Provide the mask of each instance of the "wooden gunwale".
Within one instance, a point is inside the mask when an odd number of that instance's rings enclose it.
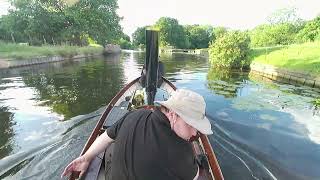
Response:
[[[201,134],[200,137],[204,150],[206,153],[207,157],[209,161],[210,166],[215,180],[224,180],[224,178],[221,170],[217,159],[211,145],[207,136],[208,135]]]

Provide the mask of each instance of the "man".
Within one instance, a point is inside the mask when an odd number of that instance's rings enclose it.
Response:
[[[115,142],[112,159],[111,170],[111,174],[112,180],[125,180],[129,179],[140,180],[167,180],[175,179],[188,180],[197,179],[199,171],[193,152],[192,145],[189,140],[194,136],[196,136],[198,131],[204,134],[212,134],[211,125],[209,121],[205,116],[205,102],[202,96],[189,90],[179,89],[173,93],[167,101],[156,102],[162,106],[154,111],[143,109],[136,110],[127,114],[100,136],[96,140],[85,154],[71,162],[65,169],[62,175],[64,176],[74,171],[81,171],[80,176],[86,171],[90,162],[95,156],[104,151],[111,142]]]

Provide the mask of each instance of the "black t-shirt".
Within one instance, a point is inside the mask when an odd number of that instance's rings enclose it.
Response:
[[[139,110],[133,111],[127,114],[112,126],[107,129],[107,133],[109,137],[115,140],[115,144],[112,159],[111,172],[112,180],[192,180],[196,175],[198,168],[194,157],[191,143],[188,142],[176,135],[174,131],[171,130],[169,121],[165,115],[159,110],[157,108],[154,112],[150,110],[140,109]]]

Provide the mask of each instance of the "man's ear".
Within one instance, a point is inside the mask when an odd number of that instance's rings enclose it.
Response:
[[[174,113],[171,109],[170,111],[170,115],[172,119],[173,118],[175,117],[175,111]]]
[[[170,112],[170,117],[173,123],[176,123],[177,119],[177,116],[175,112],[171,111]]]

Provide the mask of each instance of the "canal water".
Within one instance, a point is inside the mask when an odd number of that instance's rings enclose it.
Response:
[[[217,157],[226,180],[245,180],[254,179],[266,180],[270,179],[311,180],[320,180],[320,113],[317,107],[311,102],[320,96],[320,91],[312,88],[285,84],[268,80],[250,73],[229,72],[219,71],[210,67],[208,61],[204,58],[190,55],[175,54],[160,56],[165,66],[165,76],[179,88],[187,88],[195,91],[204,96],[207,104],[207,115],[211,122],[214,133],[209,138]],[[133,52],[125,52],[118,56],[100,57],[92,59],[81,59],[70,62],[69,61],[3,70],[0,70],[0,179],[59,179],[63,169],[70,161],[78,156],[104,108],[114,95],[128,82],[139,76],[145,57],[145,53]]]

